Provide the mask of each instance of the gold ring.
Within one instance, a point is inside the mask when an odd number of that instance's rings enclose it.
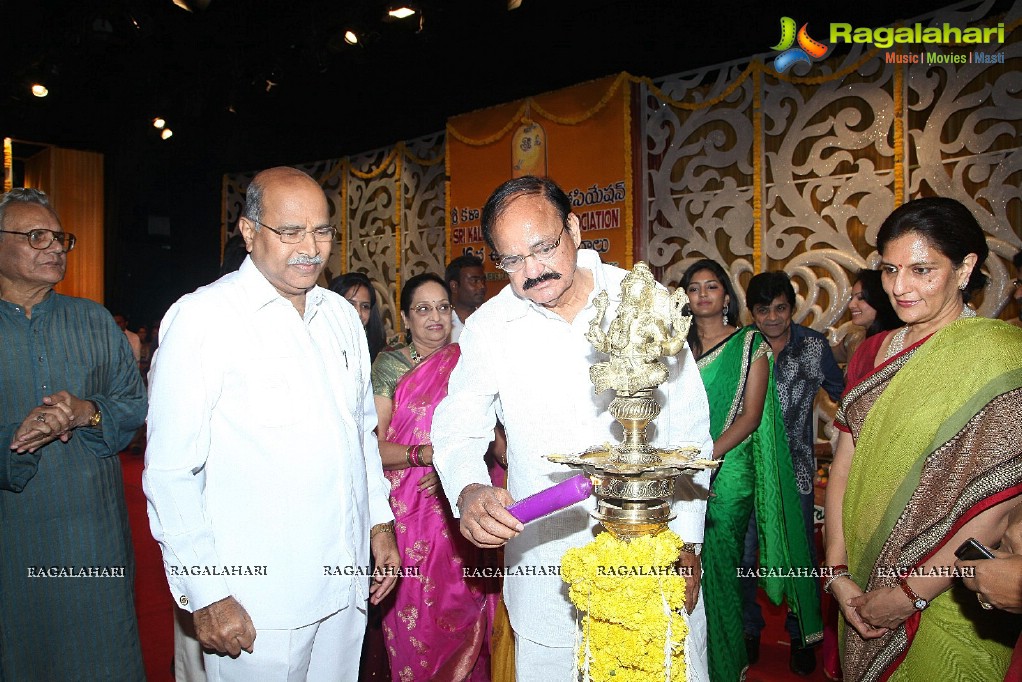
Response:
[[[994,608],[992,604],[984,600],[981,594],[977,592],[976,595],[979,603],[981,607],[985,610],[991,610]]]

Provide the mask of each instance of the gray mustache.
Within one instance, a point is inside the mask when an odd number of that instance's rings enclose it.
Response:
[[[289,265],[318,265],[324,263],[324,261],[321,255],[311,256],[301,254],[290,258],[287,263]]]

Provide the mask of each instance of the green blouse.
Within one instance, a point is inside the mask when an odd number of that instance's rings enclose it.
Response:
[[[399,348],[381,351],[372,365],[371,372],[371,379],[374,395],[385,397],[392,400],[394,395],[396,385],[406,372],[412,369],[412,364],[402,351],[403,346]]]

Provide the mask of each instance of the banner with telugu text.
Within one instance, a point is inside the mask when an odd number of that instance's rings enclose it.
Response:
[[[522,100],[457,116],[448,120],[446,153],[449,179],[446,216],[448,260],[469,252],[483,259],[488,282],[488,297],[497,293],[506,283],[507,275],[496,268],[482,237],[480,218],[482,207],[493,190],[507,179],[527,175],[549,176],[564,189],[581,224],[582,247],[597,250],[605,262],[632,267],[632,210],[630,81],[625,73]]]

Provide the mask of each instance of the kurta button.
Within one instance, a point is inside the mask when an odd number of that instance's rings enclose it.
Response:
[[[187,596],[183,595],[179,597],[179,602],[182,606],[186,606],[189,604],[189,600]]]

